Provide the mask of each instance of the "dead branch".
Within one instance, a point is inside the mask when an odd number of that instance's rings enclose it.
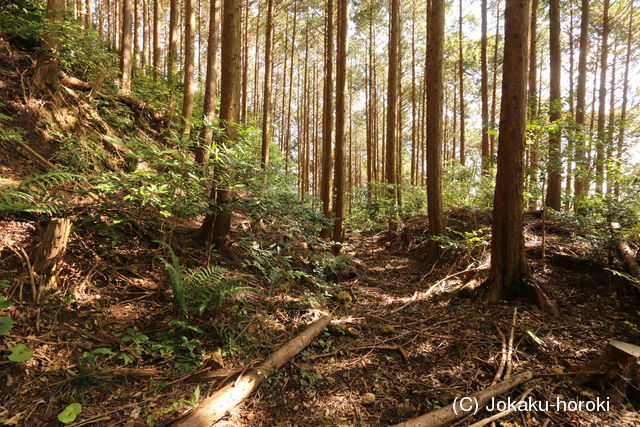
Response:
[[[635,256],[633,251],[625,241],[621,240],[617,242],[616,247],[619,255],[623,261],[625,268],[630,275],[639,280],[640,280],[640,267],[635,260]]]
[[[437,427],[449,425],[456,420],[474,412],[478,408],[484,407],[489,401],[493,397],[500,395],[533,378],[533,373],[530,371],[525,371],[509,379],[489,387],[481,391],[474,393],[469,396],[473,402],[471,405],[462,407],[459,399],[450,405],[396,425],[395,427]]]
[[[475,423],[472,424],[468,427],[483,427],[493,422],[506,416],[515,411],[519,403],[523,401],[526,397],[528,395],[532,392],[532,389],[527,389],[522,395],[518,397],[516,403],[512,406],[505,410],[491,416]]]
[[[187,416],[172,425],[175,427],[208,427],[223,417],[227,411],[236,406],[257,389],[267,377],[271,375],[311,343],[330,322],[329,316],[324,316],[314,322],[306,329],[279,349],[261,364],[246,374],[239,377],[237,381],[229,384],[203,401]]]

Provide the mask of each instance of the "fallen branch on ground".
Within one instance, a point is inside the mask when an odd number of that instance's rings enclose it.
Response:
[[[617,242],[616,247],[621,258],[622,258],[625,268],[629,274],[635,278],[635,279],[640,280],[640,267],[636,261],[633,251],[625,241],[621,240]]]
[[[500,395],[533,378],[533,373],[530,371],[525,371],[506,380],[483,390],[472,394],[469,397],[473,399],[473,404],[471,408],[461,408],[459,399],[450,405],[396,425],[395,427],[437,427],[449,425],[456,420],[474,412],[476,407],[481,408],[485,406],[491,398]]]
[[[313,341],[331,321],[327,315],[314,322],[302,332],[279,349],[261,364],[246,374],[241,376],[234,382],[219,390],[203,401],[188,415],[174,424],[173,427],[208,427],[223,417],[227,411],[236,406],[257,389],[265,379],[279,369]]]

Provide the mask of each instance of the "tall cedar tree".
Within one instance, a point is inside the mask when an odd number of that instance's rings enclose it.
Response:
[[[168,50],[167,55],[167,70],[169,83],[173,83],[175,75],[177,71],[178,39],[178,18],[179,10],[178,12],[179,0],[170,0],[169,34]]]
[[[221,137],[222,145],[229,145],[237,139],[237,125],[239,117],[239,104],[241,69],[241,41],[240,30],[242,0],[225,0],[223,6],[221,48],[221,96],[219,117],[220,121],[220,126],[224,131]],[[217,250],[224,256],[237,262],[237,257],[229,246],[228,239],[231,223],[231,212],[228,205],[231,201],[232,191],[227,183],[220,181],[225,173],[222,167],[216,167],[214,177],[217,187],[212,190],[212,213],[207,215],[201,227],[201,232],[205,241],[212,242]]]
[[[530,17],[529,0],[507,0],[505,12],[505,39],[498,147],[497,175],[494,197],[490,275],[485,285],[487,302],[496,302],[504,297],[516,297],[524,294],[530,297],[545,311],[554,313],[556,309],[537,286],[531,282],[524,249],[523,220],[523,168],[527,106],[527,68],[529,21]]]
[[[195,0],[184,0],[184,4],[185,8],[184,13],[185,22],[184,35],[184,81],[183,94],[182,117],[183,135],[188,136],[191,132],[191,125],[193,113],[194,82],[195,54],[195,12],[194,10]]]
[[[601,41],[602,45],[600,63],[600,85],[598,99],[599,105],[597,123],[596,155],[595,170],[596,168],[595,189],[596,194],[601,195],[603,191],[604,175],[604,165],[605,161],[604,157],[606,141],[605,122],[606,118],[605,114],[606,102],[606,82],[608,55],[609,48],[608,43],[608,38],[610,31],[609,12],[610,0],[604,0],[603,5],[603,20],[602,39]]]
[[[459,92],[459,97],[460,105],[459,103],[460,125],[460,164],[464,166],[466,162],[466,152],[465,145],[466,141],[465,130],[466,132],[465,123],[465,109],[464,86],[464,66],[463,43],[462,29],[463,25],[463,0],[459,0],[459,21],[458,44],[459,53],[458,64]]]
[[[488,79],[487,56],[487,0],[481,0],[481,105],[481,161],[483,174],[488,174],[489,164],[489,150],[488,117],[489,113],[488,106]]]
[[[327,4],[325,12],[326,16],[325,43],[325,60],[323,98],[322,142],[322,172],[320,189],[320,193],[323,206],[323,215],[328,219],[330,218],[331,182],[332,137],[333,119],[333,99],[332,95],[333,91],[333,51],[334,47],[333,34],[333,0],[327,0]],[[321,231],[321,237],[328,238],[331,234],[330,228],[326,227]]]
[[[153,67],[153,76],[155,81],[157,81],[161,70],[160,58],[161,52],[160,15],[161,11],[160,0],[153,0]]]
[[[123,0],[122,5],[122,39],[120,55],[120,88],[123,93],[129,93],[131,89],[132,65],[132,34],[133,12],[133,0]]]
[[[391,24],[389,36],[388,55],[388,71],[387,102],[386,151],[385,168],[386,182],[390,187],[389,194],[395,207],[397,202],[396,191],[393,187],[397,183],[396,172],[397,117],[398,101],[398,78],[400,26],[400,17],[399,4],[400,0],[391,0],[391,13],[390,20]],[[395,227],[395,221],[390,217],[389,228],[391,232]]]
[[[445,13],[444,8],[444,0],[432,0],[430,9],[428,13],[426,66],[429,71],[430,77],[427,81],[427,123],[426,127],[427,147],[427,201],[429,224],[429,236],[434,237],[444,234],[442,190],[442,124],[443,102],[443,66]],[[434,259],[440,251],[437,242],[432,240],[430,247],[429,262]]]
[[[219,9],[217,0],[210,0],[209,27],[207,54],[207,64],[203,113],[205,123],[202,127],[200,135],[200,145],[196,151],[196,162],[206,167],[209,157],[209,150],[211,146],[213,135],[213,130],[211,126],[214,119],[217,84],[217,57],[219,33],[218,28],[218,17]]]
[[[581,198],[588,192],[587,183],[586,142],[585,116],[586,100],[587,61],[589,48],[590,0],[582,0],[581,9],[581,26],[580,31],[578,71],[576,102],[576,124],[578,128],[576,144],[576,179],[574,185],[575,200],[573,208],[577,211],[579,208]]]
[[[560,0],[549,0],[550,38],[550,82],[549,117],[551,124],[551,130],[549,136],[549,145],[548,172],[546,202],[546,206],[559,211],[561,207],[561,137],[560,121],[562,109],[561,88],[561,39],[560,16]]]
[[[64,16],[64,0],[48,0],[47,5],[47,11],[48,25],[44,38],[41,52],[38,57],[33,78],[36,86],[48,89],[55,92],[59,85],[58,77],[59,61],[58,57],[59,53],[59,38],[61,37],[63,14]]]
[[[334,215],[333,240],[340,243],[343,239],[343,229],[345,217],[345,125],[346,121],[345,116],[346,112],[345,105],[345,95],[347,72],[347,49],[348,17],[347,13],[349,0],[338,0],[337,23],[337,52],[336,75],[336,126],[335,149],[334,182],[334,198],[333,209]]]
[[[273,10],[274,0],[268,0],[265,42],[265,66],[262,120],[262,134],[261,157],[261,165],[264,169],[269,163],[269,147],[270,123],[272,66],[272,61],[271,57],[272,53]]]

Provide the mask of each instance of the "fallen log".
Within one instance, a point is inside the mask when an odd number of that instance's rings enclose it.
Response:
[[[583,371],[596,372],[577,376],[574,381],[578,385],[590,384],[608,394],[613,404],[621,404],[628,400],[640,403],[640,346],[617,340],[610,340],[600,355],[581,369]]]
[[[618,252],[623,261],[625,268],[629,274],[638,280],[640,280],[640,267],[636,261],[635,256],[632,250],[626,242],[622,240],[619,240],[616,245]]]
[[[450,425],[453,422],[467,415],[472,414],[484,408],[491,398],[498,396],[532,379],[533,375],[532,371],[525,371],[508,379],[468,396],[470,399],[458,399],[452,404],[437,410],[428,413],[421,416],[395,425],[394,427],[437,427]]]
[[[231,409],[240,403],[260,386],[265,379],[279,369],[313,341],[330,322],[329,316],[324,316],[314,322],[294,338],[280,348],[267,359],[248,373],[239,377],[236,381],[225,386],[203,401],[190,413],[172,425],[175,427],[209,427],[220,419]]]

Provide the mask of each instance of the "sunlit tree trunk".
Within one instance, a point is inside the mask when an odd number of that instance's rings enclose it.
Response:
[[[331,193],[331,171],[332,149],[333,107],[333,51],[334,47],[333,34],[333,0],[327,0],[326,12],[325,49],[325,69],[323,97],[322,152],[322,166],[321,191],[321,197],[323,205],[323,213],[326,219],[331,217],[330,209]],[[329,227],[325,227],[322,233],[322,237],[329,237],[331,234]]]
[[[120,54],[120,88],[123,93],[129,93],[131,90],[132,62],[132,40],[133,0],[123,0],[122,25],[122,44]]]
[[[466,162],[466,149],[465,145],[466,141],[465,130],[465,108],[464,85],[464,67],[463,44],[462,30],[463,18],[463,0],[459,0],[459,21],[458,44],[459,55],[458,62],[459,93],[460,135],[459,150],[460,160],[460,164],[464,166]]]
[[[265,33],[265,64],[263,101],[262,120],[262,134],[261,157],[261,165],[263,169],[269,164],[270,122],[271,97],[272,71],[272,63],[271,54],[273,22],[273,0],[268,0],[267,9],[267,17]]]
[[[487,56],[487,0],[481,0],[481,151],[482,173],[488,175],[489,157],[489,146],[488,123],[488,79]]]
[[[538,98],[536,91],[538,87],[537,81],[537,70],[538,66],[537,59],[537,41],[538,37],[537,32],[537,20],[538,0],[532,0],[530,19],[529,51],[528,88],[528,104],[527,117],[530,122],[536,121],[538,117]],[[525,172],[528,176],[528,189],[530,193],[537,194],[538,178],[538,143],[535,135],[531,145],[524,149],[526,154],[528,150],[529,163],[524,162]],[[533,196],[529,202],[529,209],[534,211],[537,207],[537,198]],[[525,179],[525,185],[527,184]]]
[[[169,34],[169,40],[167,56],[167,76],[170,84],[174,82],[174,79],[177,72],[178,39],[178,0],[170,0]]]
[[[442,197],[442,120],[443,108],[442,104],[443,92],[444,23],[445,15],[444,0],[431,0],[430,10],[428,14],[427,41],[427,67],[429,74],[427,81],[427,192],[429,227],[429,236],[434,237],[444,234],[443,208]],[[440,251],[438,243],[432,239],[430,246],[429,262],[434,261],[436,256]]]
[[[595,181],[595,190],[596,194],[601,195],[603,191],[604,175],[604,159],[606,140],[605,126],[606,90],[606,80],[608,60],[608,38],[610,30],[609,15],[609,10],[610,0],[604,0],[603,5],[603,17],[602,44],[600,62],[600,73],[599,104],[597,124],[596,153],[596,157],[595,168],[596,172]]]
[[[182,117],[182,133],[184,137],[188,137],[191,133],[193,113],[194,80],[195,56],[195,15],[194,6],[195,0],[184,0],[184,4],[185,8],[184,13],[185,22],[184,33],[184,52],[185,56],[184,63],[184,83],[183,94]]]
[[[630,8],[626,42],[627,46],[625,61],[625,66],[623,86],[623,95],[620,116],[620,125],[617,138],[617,161],[621,162],[623,157],[625,133],[626,129],[629,83],[629,74],[632,51],[633,23],[635,11],[634,3],[631,3]],[[617,198],[620,194],[620,182],[616,180],[614,187],[614,193]]]
[[[589,0],[582,0],[581,5],[581,24],[580,29],[578,71],[577,83],[576,104],[575,118],[577,130],[575,141],[576,161],[576,177],[574,185],[575,200],[573,209],[578,210],[580,200],[585,194],[587,190],[586,179],[587,168],[585,153],[586,145],[585,130],[586,89],[587,67],[587,61],[589,46],[589,26],[590,4]]]
[[[233,143],[237,137],[237,126],[239,115],[239,103],[241,68],[240,58],[241,54],[241,0],[225,0],[223,5],[221,39],[221,96],[219,117],[221,126],[224,130],[221,136],[221,143],[227,145]],[[215,248],[224,256],[233,259],[237,257],[229,247],[228,239],[231,223],[231,213],[229,204],[231,201],[232,191],[229,187],[229,183],[222,182],[221,178],[225,175],[224,167],[216,167],[214,176],[217,187],[212,190],[212,212],[206,216],[201,228],[203,239],[214,244]]]
[[[64,0],[48,0],[47,5],[47,16],[48,22],[42,46],[42,50],[38,57],[33,78],[35,85],[42,88],[46,88],[54,92],[58,89],[59,83],[58,77],[59,61],[58,57],[59,53],[59,40],[62,35],[62,26],[64,11]]]
[[[539,288],[528,280],[529,272],[525,256],[523,228],[523,198],[525,135],[527,108],[527,76],[528,36],[530,20],[529,0],[507,0],[505,12],[505,39],[500,120],[497,173],[494,201],[491,251],[491,266],[488,280],[484,283],[487,302],[496,302],[505,297],[510,298],[526,295],[533,299],[546,311],[550,311],[550,305]]]
[[[338,0],[337,21],[337,45],[336,78],[336,127],[335,150],[334,181],[334,194],[333,211],[334,215],[333,236],[333,240],[337,242],[343,242],[343,231],[345,212],[345,161],[346,99],[347,54],[348,15],[347,13],[349,0]]]
[[[399,0],[391,0],[390,22],[390,26],[388,54],[388,73],[387,90],[386,139],[385,174],[386,182],[389,186],[393,186],[397,183],[396,172],[397,117],[398,95],[398,76],[400,32],[400,19]],[[396,192],[395,188],[391,188],[389,193],[393,206],[396,206],[397,202]],[[393,218],[389,218],[389,227],[392,231],[396,226]]]
[[[196,152],[196,162],[206,167],[209,157],[209,150],[212,144],[213,132],[212,125],[214,124],[217,84],[218,68],[217,59],[219,34],[218,27],[218,17],[219,9],[217,0],[210,0],[209,23],[209,28],[207,48],[207,66],[205,84],[205,90],[203,110],[204,123],[200,135],[200,145]]]
[[[558,211],[561,209],[561,160],[560,156],[561,146],[561,130],[559,129],[562,109],[561,88],[561,53],[560,0],[549,0],[550,32],[550,84],[549,117],[552,128],[549,137],[549,148],[548,171],[546,202],[546,206],[550,207]]]

